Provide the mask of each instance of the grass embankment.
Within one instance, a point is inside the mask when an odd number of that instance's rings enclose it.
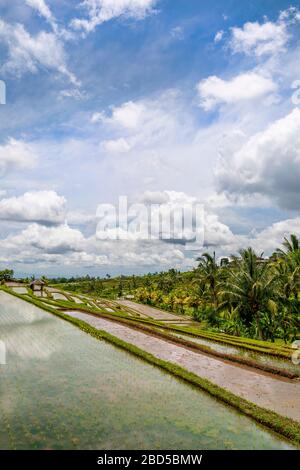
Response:
[[[78,327],[83,331],[100,340],[104,340],[163,370],[175,376],[181,380],[208,393],[215,398],[232,407],[275,432],[286,438],[299,447],[300,447],[300,425],[298,422],[256,405],[214,384],[208,380],[200,377],[175,364],[160,359],[151,354],[104,331],[96,329],[83,321],[69,316],[62,312],[47,306],[38,299],[28,297],[25,298],[21,295],[2,287],[2,290],[12,295],[28,302]]]

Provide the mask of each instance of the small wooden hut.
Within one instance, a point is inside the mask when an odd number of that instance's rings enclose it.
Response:
[[[43,280],[39,279],[35,280],[30,283],[30,288],[31,288],[33,292],[43,292],[43,289],[45,285],[45,282]]]

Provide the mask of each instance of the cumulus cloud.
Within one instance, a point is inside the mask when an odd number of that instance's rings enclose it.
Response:
[[[220,158],[216,171],[219,187],[223,191],[238,195],[253,194],[258,193],[270,197],[282,207],[290,209],[298,209],[300,202],[300,187],[299,183],[300,175],[300,109],[296,108],[289,114],[269,125],[265,130],[254,135],[237,151],[232,156],[226,155]]]
[[[144,123],[147,119],[147,108],[144,102],[134,102],[130,101],[125,103],[118,107],[114,107],[112,113],[111,117],[106,119],[106,122],[121,126],[128,129],[136,129],[140,125]]]
[[[182,267],[186,262],[184,254],[182,250],[173,245],[167,246],[161,242],[131,241],[117,241],[98,241],[95,237],[85,238],[79,230],[73,229],[66,224],[54,227],[47,227],[36,224],[31,224],[17,235],[11,235],[1,241],[0,261],[19,264],[25,267],[34,264],[36,268],[46,269],[51,266],[77,268],[87,268],[92,269],[104,267],[129,267],[133,268],[137,266],[150,268],[159,266],[163,268],[172,267]]]
[[[294,7],[291,7],[281,12],[276,22],[267,21],[267,20],[262,23],[256,22],[247,22],[241,27],[233,27],[231,30],[231,37],[230,46],[235,53],[244,53],[248,55],[253,55],[259,57],[267,55],[273,55],[281,52],[285,50],[290,37],[288,30],[289,25],[300,19],[299,10]]]
[[[0,176],[4,174],[11,169],[20,169],[33,168],[36,164],[38,160],[38,156],[37,155],[32,147],[32,145],[21,140],[10,138],[6,144],[0,145]]]
[[[7,57],[5,62],[1,68],[2,73],[6,73],[13,74],[19,77],[28,72],[32,73],[36,73],[42,68],[53,70],[65,76],[74,85],[79,86],[80,84],[74,74],[69,71],[66,62],[66,56],[63,45],[59,38],[53,33],[42,31],[33,36],[26,30],[22,24],[11,25],[0,19],[0,38],[7,48]]]
[[[262,24],[255,22],[254,23],[248,22],[241,28],[236,27],[232,28],[232,32],[231,47],[234,52],[244,53],[250,55],[252,54],[257,56],[261,56],[267,54],[273,54],[284,50],[288,40],[288,36],[285,24],[283,23],[278,24],[270,22],[266,22]]]
[[[78,230],[70,228],[67,224],[54,227],[47,227],[36,223],[31,224],[18,234],[9,237],[2,241],[4,250],[7,248],[14,250],[24,250],[24,252],[34,250],[30,252],[36,254],[37,249],[40,257],[43,254],[60,254],[72,251],[80,251],[82,243],[84,240],[82,233]]]
[[[132,18],[138,20],[145,18],[145,16],[151,13],[158,0],[84,0],[80,5],[87,10],[87,18],[74,18],[71,23],[71,26],[76,30],[82,30],[88,33],[94,30],[99,25],[115,18],[124,17]]]
[[[17,197],[5,198],[0,200],[0,219],[9,221],[28,222],[37,222],[45,224],[57,224],[63,222],[65,218],[66,202],[65,198],[52,191],[30,191],[32,192],[27,192],[21,196]]]
[[[181,139],[185,138],[190,122],[186,112],[182,109],[177,90],[168,90],[157,98],[126,102],[117,107],[113,107],[110,113],[99,112],[92,114],[91,121],[94,123],[101,123],[116,138],[107,140],[102,143],[105,149],[109,151],[124,153],[137,148],[149,149],[159,144],[161,148],[169,142],[174,142],[174,139]]]
[[[263,251],[268,254],[271,253],[278,247],[282,244],[284,237],[289,238],[290,234],[296,234],[299,238],[300,234],[300,217],[296,217],[294,218],[286,219],[275,223],[263,230],[253,239],[252,244],[255,249],[259,251]]]
[[[223,246],[230,245],[235,242],[235,236],[227,225],[221,222],[216,214],[206,212],[204,218],[204,243],[203,241],[204,246],[213,247],[218,247]]]
[[[128,240],[132,241],[159,240],[163,243],[187,245],[190,250],[201,248],[203,244],[210,246],[225,245],[232,242],[234,237],[229,228],[224,224],[220,222],[218,216],[206,211],[202,204],[195,198],[183,192],[171,191],[147,191],[137,198],[138,203],[127,204],[128,210],[119,221],[115,211],[111,211],[107,204],[98,208],[99,223],[96,235],[99,240]]]
[[[92,269],[113,267],[134,269],[138,266],[144,268],[166,269],[173,267],[180,269],[187,269],[195,266],[195,256],[207,249],[215,249],[218,255],[237,253],[240,248],[251,246],[258,252],[265,252],[266,256],[281,244],[284,236],[288,236],[292,233],[300,234],[300,218],[288,219],[278,222],[256,234],[242,235],[234,235],[226,225],[221,223],[215,214],[207,214],[205,218],[205,233],[204,246],[195,244],[195,251],[191,253],[178,244],[171,244],[156,240],[149,241],[141,240],[99,241],[95,237],[85,238],[81,232],[66,225],[47,227],[36,224],[31,224],[17,235],[11,235],[1,241],[1,247],[0,262],[12,262],[27,267],[33,264],[40,269],[46,269],[53,266],[68,268],[87,268]]]
[[[228,227],[219,220],[218,216],[207,212],[195,229],[202,239],[194,238],[195,232],[182,231],[183,226],[186,222],[182,215],[191,217],[192,211],[188,212],[188,207],[192,208],[198,199],[182,192],[170,191],[148,192],[136,197],[136,201],[153,205],[154,210],[151,214],[151,233],[155,235],[162,235],[163,239],[147,239],[148,233],[148,225],[141,226],[135,236],[131,236],[126,240],[104,240],[94,235],[86,238],[80,230],[72,228],[66,223],[52,226],[38,223],[30,223],[27,227],[17,234],[13,233],[1,241],[1,250],[0,261],[18,263],[24,266],[33,264],[40,268],[47,268],[54,266],[95,268],[104,267],[137,267],[167,269],[171,267],[185,269],[193,266],[195,256],[190,250],[198,250],[197,253],[203,249],[202,240],[206,247],[231,246],[236,242],[234,236]],[[35,215],[28,211],[27,203],[34,202],[34,198],[28,194],[24,197],[7,199],[0,202],[0,216],[9,210],[9,216],[16,221],[20,211],[24,211],[24,220],[34,219]],[[134,223],[141,205],[133,202],[129,207],[129,220]],[[161,225],[158,214],[165,220],[171,214],[175,215],[171,226],[172,232],[167,233],[168,223]],[[126,230],[122,225],[121,229]]]
[[[197,86],[197,89],[200,100],[200,106],[204,108],[207,111],[214,109],[217,106],[221,104],[232,104],[243,101],[257,99],[277,91],[277,86],[272,79],[253,71],[249,72],[240,74],[229,80],[224,80],[216,76],[211,76],[199,82]]]

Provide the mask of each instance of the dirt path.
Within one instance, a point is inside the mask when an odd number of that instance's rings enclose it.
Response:
[[[129,300],[119,300],[115,302],[117,303],[130,308],[145,316],[150,317],[157,320],[168,320],[173,322],[177,321],[181,324],[182,322],[187,323],[192,323],[192,319],[189,319],[189,317],[182,315],[178,315],[171,313],[145,305],[140,304]]]
[[[236,395],[240,396],[260,406],[271,410],[300,422],[300,381],[294,382],[276,378],[243,368],[237,365],[227,364],[220,360],[201,354],[192,351],[131,328],[103,318],[97,318],[88,314],[76,311],[70,311],[65,313],[76,318],[78,318],[99,329],[110,333],[115,336],[144,350],[163,360],[175,363],[196,374],[230,391]]]

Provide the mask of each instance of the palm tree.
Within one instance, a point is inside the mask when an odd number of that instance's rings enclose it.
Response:
[[[285,258],[281,258],[273,264],[274,273],[277,283],[279,296],[280,294],[284,301],[288,301],[291,297],[297,298],[300,287],[300,264],[297,263],[297,258],[293,255],[295,254],[291,254]]]
[[[255,322],[258,335],[261,340],[263,336],[260,321],[263,313],[267,311],[268,300],[273,296],[272,285],[274,281],[273,277],[269,275],[269,267],[267,263],[258,263],[258,257],[251,247],[240,251],[241,256],[238,268],[233,268],[229,271],[227,280],[221,294],[223,299],[222,307],[233,307],[238,309],[240,319],[248,326]]]
[[[290,236],[290,240],[288,240],[285,236],[282,244],[285,249],[279,248],[276,250],[275,254],[280,257],[283,257],[291,253],[295,252],[300,251],[300,242],[296,235],[295,234],[291,234]]]
[[[296,235],[292,234],[289,241],[285,236],[283,244],[284,249],[276,249],[277,258],[273,264],[274,271],[277,282],[279,293],[286,304],[291,298],[297,299],[300,288],[300,243]]]
[[[219,270],[219,266],[217,265],[215,251],[212,255],[208,253],[203,253],[201,257],[197,258],[198,263],[198,270],[200,275],[200,279],[205,282],[208,286],[209,294],[213,305],[216,310],[218,306],[218,292]]]

